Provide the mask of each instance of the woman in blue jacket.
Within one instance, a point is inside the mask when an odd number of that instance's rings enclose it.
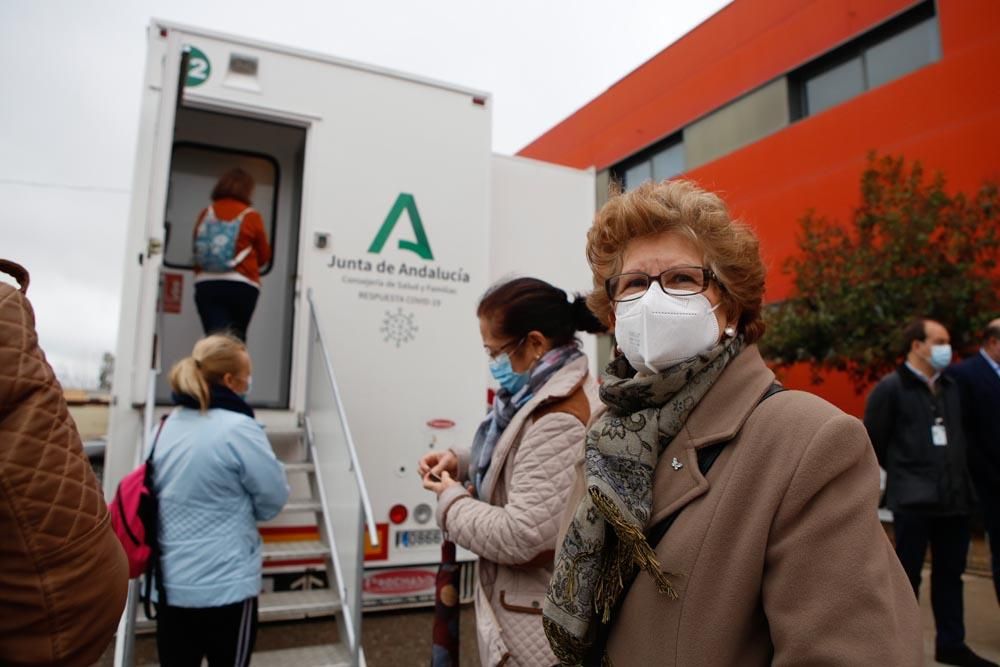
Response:
[[[284,468],[276,458],[264,432],[244,398],[250,387],[252,364],[245,345],[234,337],[217,334],[198,340],[191,355],[174,365],[169,378],[178,407],[165,421],[155,449],[155,487],[159,504],[159,543],[166,604],[157,604],[157,647],[163,667],[199,665],[206,656],[210,665],[248,665],[257,628],[257,597],[261,587],[262,555],[257,522],[277,516],[287,500],[289,491]]]

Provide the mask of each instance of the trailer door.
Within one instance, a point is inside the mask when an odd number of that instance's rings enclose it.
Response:
[[[492,165],[492,213],[490,239],[490,275],[493,282],[503,278],[528,276],[539,278],[567,291],[570,295],[590,293],[593,279],[585,255],[586,236],[595,212],[595,174],[592,169],[578,170],[524,158],[493,155]],[[588,353],[595,378],[599,361],[597,336],[582,335],[584,353]]]
[[[164,294],[159,325],[164,370],[191,353],[193,344],[205,334],[195,304],[193,233],[199,214],[210,202],[210,194],[220,175],[237,166],[251,175],[255,184],[252,207],[260,214],[272,252],[271,260],[260,267],[260,290],[248,331],[247,341],[254,368],[254,385],[249,400],[255,408],[285,409],[289,406],[295,282],[297,270],[301,191],[301,167],[306,135],[304,128],[230,114],[182,108],[177,111],[166,218],[167,234],[163,276]],[[158,379],[156,395],[159,404],[170,403],[171,392],[166,372]]]
[[[160,363],[156,356],[155,325],[159,295],[160,270],[164,240],[164,213],[174,120],[180,90],[186,77],[187,65],[181,35],[153,26],[150,31],[142,98],[139,134],[133,181],[123,282],[112,408],[109,426],[109,442],[105,457],[105,491],[111,494],[121,477],[134,467],[141,436],[143,419],[134,409],[145,407],[151,395],[151,370]],[[147,423],[153,417],[150,413],[146,415]]]

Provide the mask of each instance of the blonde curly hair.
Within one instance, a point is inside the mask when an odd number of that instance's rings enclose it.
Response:
[[[622,192],[620,186],[613,184],[610,199],[597,213],[587,236],[587,256],[592,270],[594,289],[588,298],[588,305],[598,318],[610,326],[613,305],[605,289],[605,280],[620,272],[626,248],[632,240],[669,231],[687,236],[703,254],[704,266],[712,270],[719,282],[722,306],[729,319],[738,319],[737,329],[749,344],[755,342],[763,335],[765,327],[762,317],[765,270],[755,233],[744,223],[732,219],[724,202],[716,195],[701,188],[692,181],[679,179],[644,183],[632,191]]]

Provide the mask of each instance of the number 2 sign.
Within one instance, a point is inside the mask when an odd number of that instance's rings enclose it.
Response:
[[[208,57],[199,49],[192,46],[188,46],[188,68],[185,86],[190,87],[194,87],[202,84],[207,81],[211,73],[211,66]]]

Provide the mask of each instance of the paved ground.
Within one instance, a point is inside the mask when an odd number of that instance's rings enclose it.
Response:
[[[433,616],[432,611],[423,609],[365,615],[363,630],[363,643],[368,667],[428,666],[431,652],[431,631]],[[266,651],[336,641],[337,629],[334,620],[313,620],[270,624],[260,627],[255,651]],[[465,605],[461,611],[460,630],[460,667],[477,667],[479,663],[476,647],[474,610],[471,605]],[[136,641],[136,665],[149,665],[158,663],[153,635],[145,635]],[[113,667],[112,646],[97,664],[101,667]]]
[[[991,579],[984,576],[966,575],[964,594],[967,643],[984,658],[1000,663],[1000,606],[996,598]],[[929,569],[925,567],[921,589],[921,603],[924,619],[924,638],[926,665],[939,665],[933,659],[935,634],[933,616],[930,606],[930,594]]]
[[[430,655],[432,614],[428,609],[367,615],[364,620],[363,643],[369,667],[403,667],[428,665]],[[994,595],[991,580],[980,576],[967,576],[965,591],[967,642],[982,656],[1000,663],[1000,608]],[[336,638],[336,625],[331,619],[266,625],[262,627],[256,647],[259,651],[320,643]],[[463,608],[461,616],[461,654],[460,667],[477,667],[478,661],[475,641],[474,612],[470,605]],[[924,637],[926,666],[938,665],[933,659],[934,626],[929,601],[929,571],[925,570],[921,604],[924,615]],[[156,661],[155,645],[151,635],[139,639],[137,646],[137,664],[150,664]],[[102,667],[112,667],[110,650],[98,664]]]

